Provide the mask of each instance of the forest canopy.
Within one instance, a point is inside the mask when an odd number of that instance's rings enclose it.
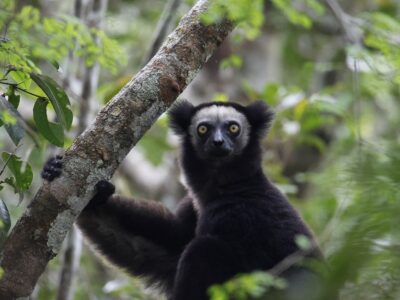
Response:
[[[266,174],[290,200],[314,232],[329,266],[328,271],[312,261],[306,261],[325,276],[319,299],[327,299],[337,294],[343,299],[396,299],[400,297],[400,229],[398,218],[400,211],[400,21],[400,2],[393,0],[350,1],[328,0],[271,0],[214,0],[200,21],[206,25],[218,23],[227,18],[237,26],[209,59],[196,77],[179,97],[196,104],[212,101],[234,101],[245,105],[262,99],[276,114],[267,138],[263,142],[263,167]],[[28,1],[2,0],[0,8],[0,249],[41,185],[40,172],[47,159],[69,148],[75,139],[93,123],[96,115],[150,60],[196,1],[120,0]],[[161,299],[156,289],[146,289],[139,278],[133,278],[108,265],[88,247],[77,230],[72,230],[64,242],[59,254],[50,261],[35,287],[31,299]],[[159,201],[173,209],[186,191],[179,182],[177,138],[169,131],[167,114],[162,114],[117,169],[113,179],[119,193]],[[286,286],[284,280],[265,271],[242,275],[209,289],[210,299],[263,299],[270,288]],[[312,246],[304,236],[298,236],[297,243],[305,252]]]

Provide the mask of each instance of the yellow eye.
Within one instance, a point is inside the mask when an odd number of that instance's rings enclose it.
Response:
[[[200,125],[197,130],[199,131],[197,132],[201,135],[202,135],[206,134],[208,130],[207,126],[203,125]]]
[[[229,132],[233,134],[235,134],[239,133],[240,129],[239,125],[235,124],[231,124],[229,127]]]

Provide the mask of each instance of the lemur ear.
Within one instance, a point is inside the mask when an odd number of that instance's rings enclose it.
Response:
[[[246,116],[252,128],[252,132],[253,132],[259,136],[265,135],[271,124],[274,117],[274,114],[267,104],[260,100],[249,104],[246,108]]]
[[[168,113],[170,120],[170,128],[178,135],[183,135],[186,133],[191,121],[194,109],[194,107],[191,103],[186,100],[181,100],[172,105]]]

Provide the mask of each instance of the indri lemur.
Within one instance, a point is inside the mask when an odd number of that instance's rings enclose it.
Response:
[[[135,275],[142,276],[163,287],[169,299],[178,300],[207,300],[206,291],[211,284],[223,282],[237,274],[257,270],[269,270],[289,255],[299,250],[295,242],[296,235],[304,235],[313,240],[312,234],[288,201],[263,173],[261,165],[262,153],[260,143],[274,117],[264,102],[255,102],[247,106],[231,103],[208,103],[196,106],[181,100],[169,110],[171,128],[181,139],[181,152],[180,163],[188,190],[188,196],[181,201],[176,213],[172,213],[158,202],[138,201],[113,194],[114,186],[105,180],[97,183],[97,193],[79,217],[77,222],[81,230],[103,255],[116,265]],[[59,157],[49,161],[42,172],[43,179],[51,180],[61,173],[62,161]],[[319,256],[317,249],[310,256]]]

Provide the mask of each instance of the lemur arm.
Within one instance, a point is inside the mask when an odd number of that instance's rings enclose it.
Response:
[[[102,229],[107,231],[110,236],[114,235],[119,236],[121,233],[133,236],[138,236],[166,249],[172,253],[181,252],[183,247],[193,238],[196,222],[196,218],[191,199],[187,197],[182,200],[176,214],[172,213],[160,203],[153,201],[140,201],[117,195],[108,196],[104,203],[93,203],[100,192],[98,192],[81,214],[78,219],[78,225],[91,240],[96,242],[98,232],[101,228],[98,229],[94,224],[101,224]]]
[[[179,257],[186,243],[190,241],[194,235],[196,223],[196,215],[190,198],[183,198],[177,211],[174,215],[159,203],[152,201],[138,201],[111,194],[113,194],[115,189],[113,185],[106,181],[100,181],[96,186],[97,192],[78,218],[77,223],[80,228],[96,248],[112,262],[133,274],[145,276],[152,283],[156,283],[164,287],[167,291],[171,290]],[[54,157],[47,162],[42,172],[42,177],[50,182],[62,173],[62,157]]]
[[[179,258],[185,245],[193,238],[196,218],[190,198],[183,199],[176,214],[173,214],[157,202],[142,202],[113,195],[106,202],[95,207],[88,206],[79,217],[77,223],[85,235],[97,249],[113,263],[118,266],[137,276],[144,276],[151,283],[155,283],[164,289],[167,294],[171,292]]]
[[[78,224],[87,234],[92,240],[96,240],[96,229],[93,223],[99,223],[108,228],[108,232],[114,231],[118,234],[123,233],[134,236],[139,236],[164,248],[169,251],[180,251],[193,237],[196,224],[196,216],[191,199],[187,196],[181,203],[175,215],[161,204],[154,201],[140,201],[117,195],[113,195],[115,188],[112,183],[103,180],[97,183],[96,188],[96,193],[78,219]],[[41,174],[43,179],[51,181],[62,173],[62,156],[57,156],[50,159],[45,165]]]

